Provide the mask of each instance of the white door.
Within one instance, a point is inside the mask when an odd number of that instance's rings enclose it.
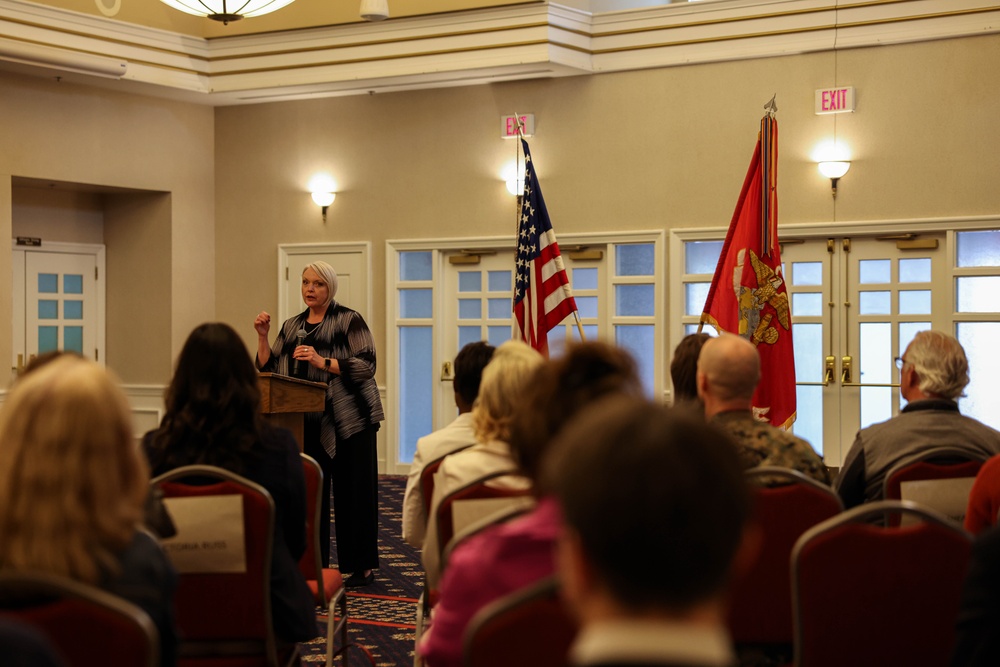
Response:
[[[71,351],[100,363],[104,363],[104,246],[51,244],[36,249],[15,247],[13,254],[14,281],[13,316],[14,367],[21,366],[36,355],[57,350]]]
[[[784,244],[782,254],[792,306],[797,384],[797,419],[792,431],[810,441],[824,456],[828,465],[840,466],[858,429],[896,416],[903,403],[898,390],[899,376],[892,359],[901,354],[918,331],[929,329],[950,330],[951,307],[944,233],[921,235],[919,243],[899,242],[895,238],[843,237]]]
[[[370,307],[368,249],[367,244],[336,245],[332,244],[290,245],[279,246],[279,269],[282,274],[279,302],[279,321],[283,322],[290,317],[296,315],[306,309],[301,297],[301,274],[307,265],[316,261],[325,261],[334,267],[338,277],[338,289],[335,299],[343,305],[359,312],[370,326]]]

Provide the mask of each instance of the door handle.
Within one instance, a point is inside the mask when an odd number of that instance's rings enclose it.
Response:
[[[846,385],[852,382],[852,359],[849,355],[842,357],[841,384]]]
[[[834,381],[835,373],[835,368],[836,358],[832,355],[825,357],[825,370],[823,386],[829,386],[830,383]]]

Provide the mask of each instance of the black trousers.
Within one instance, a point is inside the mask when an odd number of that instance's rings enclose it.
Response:
[[[318,432],[319,422],[307,423],[304,438],[304,452],[319,462],[323,472],[323,495],[320,524],[320,545],[322,562],[330,564],[330,498],[332,489],[333,501],[333,514],[337,544],[338,567],[341,572],[350,573],[378,568],[378,479],[376,438],[377,428],[373,426],[337,443],[336,457],[331,458],[321,446]]]

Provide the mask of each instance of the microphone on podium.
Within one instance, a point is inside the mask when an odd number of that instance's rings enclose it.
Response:
[[[301,360],[296,358],[293,362],[292,375],[294,377],[299,377],[303,370]],[[304,329],[300,329],[296,334],[296,346],[302,346],[308,334]]]

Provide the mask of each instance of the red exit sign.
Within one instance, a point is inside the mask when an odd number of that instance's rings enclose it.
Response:
[[[840,87],[836,88],[815,90],[815,112],[817,115],[852,112],[855,111],[855,91],[854,87]]]
[[[518,120],[521,123],[523,136],[530,137],[534,134],[534,114],[521,114],[516,116],[514,115],[503,116],[501,119],[501,138],[513,138],[517,136],[518,132]]]

